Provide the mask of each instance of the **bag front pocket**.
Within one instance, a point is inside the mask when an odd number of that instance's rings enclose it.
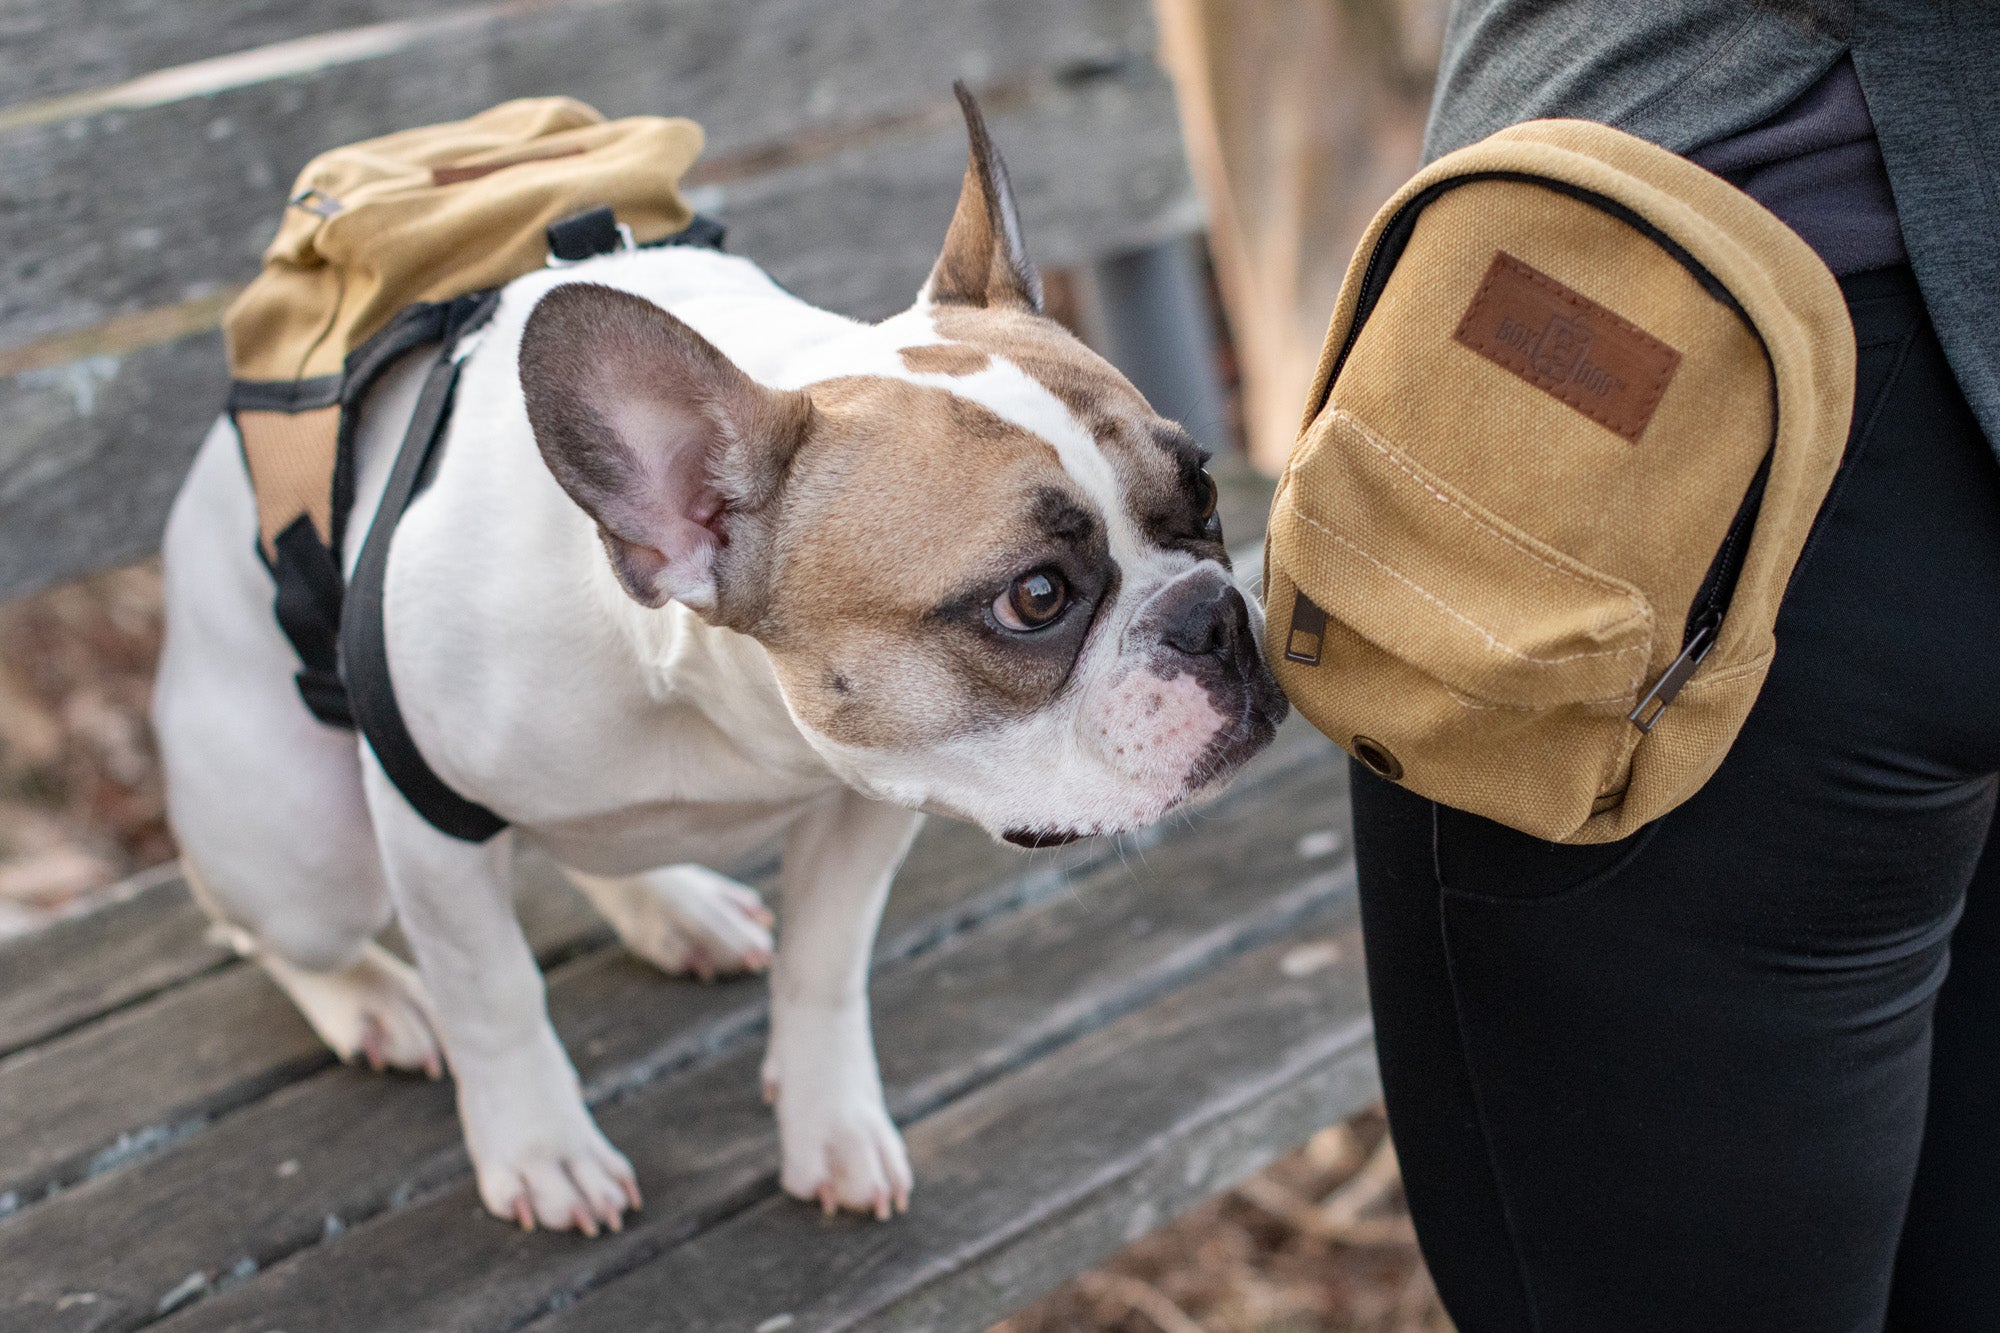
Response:
[[[1367,640],[1420,668],[1473,700],[1517,709],[1635,701],[1652,647],[1652,613],[1639,589],[1591,569],[1496,517],[1414,462],[1344,409],[1327,411],[1295,461],[1273,534],[1275,555],[1312,599]]]
[[[1287,692],[1308,718],[1364,761],[1426,795],[1554,839],[1568,836],[1620,785],[1638,734],[1625,717],[1641,693],[1653,651],[1655,618],[1645,595],[1508,523],[1420,464],[1342,407],[1327,408],[1295,453],[1275,506],[1271,526],[1273,664]],[[1300,606],[1292,587],[1327,617],[1315,652],[1286,654]]]

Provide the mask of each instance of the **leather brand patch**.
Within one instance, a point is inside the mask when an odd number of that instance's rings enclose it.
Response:
[[[1641,438],[1682,358],[1678,351],[1612,311],[1503,251],[1497,252],[1455,332],[1455,340],[1635,444]]]

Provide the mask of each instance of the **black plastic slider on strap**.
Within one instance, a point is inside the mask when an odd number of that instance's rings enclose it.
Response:
[[[428,374],[376,514],[362,548],[344,606],[341,625],[341,657],[352,715],[386,774],[415,809],[442,832],[465,841],[485,842],[507,826],[507,822],[489,809],[458,794],[432,769],[413,740],[396,699],[387,656],[385,617],[386,570],[395,528],[421,486],[450,410],[460,367],[451,354],[459,335],[485,321],[497,304],[497,293],[488,292],[450,302],[438,358]]]
[[[599,207],[550,224],[545,230],[551,257],[559,262],[572,263],[618,250],[625,239],[618,227],[613,210],[609,207]]]
[[[648,248],[678,246],[709,249],[719,251],[724,249],[727,231],[725,224],[713,217],[696,213],[686,228],[657,242],[648,243]]]

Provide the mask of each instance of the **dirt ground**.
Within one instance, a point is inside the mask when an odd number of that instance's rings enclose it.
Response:
[[[100,902],[119,879],[174,855],[166,827],[158,765],[146,714],[160,638],[159,580],[156,565],[111,572],[0,607],[0,937],[20,933]]]
[[[1155,1232],[1001,1324],[989,1333],[1329,1333],[1448,1333],[1452,1329],[1416,1247],[1386,1124],[1378,1108],[1320,1132],[1304,1147],[1228,1193]]]

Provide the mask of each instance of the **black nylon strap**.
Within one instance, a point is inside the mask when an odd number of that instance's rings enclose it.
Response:
[[[725,224],[709,215],[696,214],[687,227],[658,241],[644,244],[641,248],[652,248],[678,246],[710,249],[720,251],[724,249],[727,231]]]
[[[302,666],[294,676],[302,698],[315,717],[326,724],[351,729],[355,725],[340,677],[338,651],[344,589],[336,557],[321,540],[309,517],[301,514],[273,540],[274,613]]]
[[[403,308],[381,329],[349,352],[344,364],[340,402],[341,411],[332,493],[333,546],[341,548],[345,540],[347,519],[353,507],[355,482],[355,431],[360,417],[359,407],[380,376],[402,356],[421,346],[444,341],[463,317],[465,296],[455,300],[416,304]]]
[[[226,402],[228,411],[272,411],[294,413],[336,405],[342,400],[343,375],[329,375],[314,378],[286,381],[232,381]]]
[[[454,791],[427,763],[409,732],[396,699],[387,654],[384,608],[386,571],[394,530],[420,486],[450,410],[459,370],[451,354],[458,334],[484,321],[497,299],[489,293],[451,322],[437,360],[429,372],[348,588],[341,625],[341,658],[353,716],[387,775],[412,806],[439,830],[464,841],[485,842],[508,825],[492,811]]]
[[[359,728],[395,787],[428,822],[451,836],[483,843],[508,825],[498,814],[458,794],[430,767],[410,734],[396,699],[387,658],[384,601],[386,570],[394,529],[425,481],[452,404],[458,372],[452,352],[459,337],[484,323],[498,306],[497,290],[404,308],[386,327],[350,353],[341,383],[342,431],[334,487],[334,524],[340,533],[353,502],[352,424],[359,401],[383,369],[406,352],[430,340],[443,344],[422,390],[344,598],[336,559],[304,519],[278,539],[278,619],[306,667],[296,675],[301,696],[315,716],[332,724]],[[687,228],[654,244],[722,249],[726,228],[716,220],[698,214]],[[328,622],[338,623],[338,671],[329,669]],[[608,209],[602,218],[592,218],[587,229],[596,233],[612,223]],[[291,559],[285,557],[288,535],[297,549]]]

